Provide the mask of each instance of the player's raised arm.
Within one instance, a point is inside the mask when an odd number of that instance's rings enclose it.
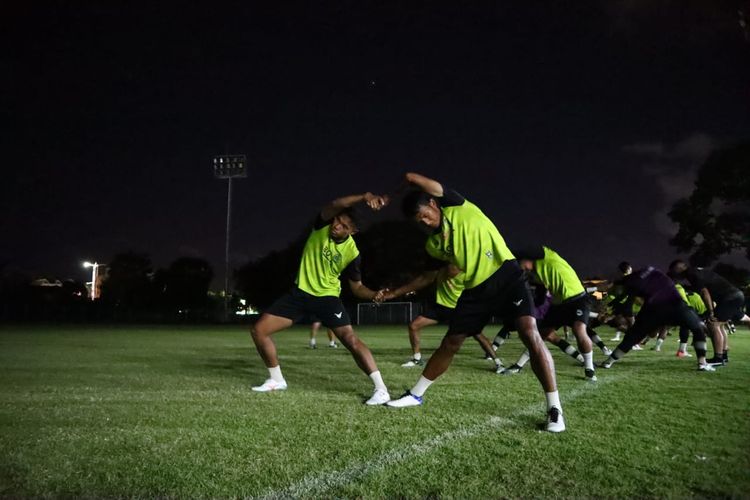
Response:
[[[321,211],[321,218],[324,220],[329,220],[345,210],[361,202],[366,203],[368,207],[374,210],[379,210],[388,205],[390,198],[386,195],[376,195],[367,191],[367,193],[350,195],[338,198],[334,200],[329,204],[323,207]]]
[[[418,276],[413,280],[391,291],[387,291],[385,294],[385,299],[390,300],[424,288],[436,281],[439,271],[426,271]]]
[[[408,172],[405,177],[407,182],[417,187],[423,191],[435,197],[442,197],[444,192],[443,187],[439,182],[417,173]]]

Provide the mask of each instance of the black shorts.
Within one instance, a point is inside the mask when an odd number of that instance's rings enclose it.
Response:
[[[478,335],[493,315],[502,318],[504,324],[513,324],[518,317],[525,316],[533,316],[534,310],[533,297],[524,274],[516,260],[507,260],[497,271],[481,284],[473,288],[463,291],[451,318],[448,335],[456,334],[470,336]]]
[[[644,305],[636,318],[634,325],[628,332],[632,331],[638,332],[637,337],[644,338],[655,331],[664,326],[678,326],[687,328],[694,334],[694,338],[705,338],[705,334],[703,325],[697,313],[684,302],[681,300],[673,303],[661,304],[654,305],[648,304]]]
[[[741,292],[725,297],[720,300],[716,300],[717,304],[714,310],[714,315],[718,321],[723,322],[730,320],[738,321],[740,319],[744,316],[743,307],[744,307],[745,299],[744,294]]]
[[[552,304],[548,312],[539,322],[540,328],[544,327],[556,329],[563,326],[573,326],[573,322],[580,321],[588,326],[591,309],[590,298],[584,293],[579,296],[572,298],[560,304]]]
[[[443,323],[449,322],[455,310],[439,304],[435,302],[429,302],[425,307],[420,316]]]
[[[304,320],[308,321],[313,318],[322,322],[326,327],[331,329],[351,325],[350,317],[340,298],[333,296],[314,296],[295,287],[290,292],[276,300],[264,313],[287,318],[296,323]]]

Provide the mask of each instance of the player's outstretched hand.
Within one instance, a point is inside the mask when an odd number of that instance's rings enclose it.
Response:
[[[385,289],[378,290],[373,298],[373,302],[377,303],[375,304],[380,304],[386,300],[386,296],[389,292],[388,288],[383,288]]]
[[[375,195],[369,192],[364,194],[366,204],[373,210],[379,210],[387,206],[390,200],[388,195]]]

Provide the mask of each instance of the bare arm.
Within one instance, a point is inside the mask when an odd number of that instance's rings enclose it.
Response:
[[[353,294],[357,297],[361,299],[367,300],[371,300],[377,302],[382,302],[385,290],[374,291],[365,286],[361,281],[357,281],[349,280],[349,284]]]
[[[709,319],[715,319],[714,312],[714,304],[712,298],[708,289],[703,287],[700,291],[700,294],[709,314]]]
[[[346,196],[335,199],[321,210],[321,218],[328,221],[347,208],[351,207],[360,202],[364,202],[373,210],[379,210],[384,207],[389,203],[389,199],[387,195],[375,195],[369,192]]]
[[[439,182],[416,173],[411,172],[406,174],[406,181],[414,185],[426,193],[436,197],[442,197],[444,193],[443,187]]]
[[[426,287],[433,283],[436,279],[440,271],[426,271],[407,284],[401,286],[392,291],[387,293],[386,296],[389,299],[399,297]]]

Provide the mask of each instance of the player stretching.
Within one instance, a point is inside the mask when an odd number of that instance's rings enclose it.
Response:
[[[672,280],[664,273],[654,267],[648,267],[632,273],[623,278],[622,282],[629,295],[643,297],[645,302],[635,320],[634,324],[626,333],[624,338],[607,360],[601,364],[601,368],[611,368],[614,363],[619,360],[631,350],[634,345],[664,325],[672,325],[685,326],[693,333],[694,347],[698,360],[698,371],[715,371],[714,367],[707,363],[705,357],[706,353],[705,332],[704,327],[696,314],[681,298]]]
[[[390,402],[388,406],[403,407],[420,405],[425,391],[447,369],[466,337],[480,333],[493,314],[515,321],[521,338],[531,354],[532,367],[545,392],[547,403],[547,431],[562,432],[565,428],[555,377],[554,363],[537,329],[533,313],[533,300],[523,273],[496,227],[478,207],[454,191],[446,189],[438,182],[418,174],[408,173],[405,180],[421,189],[407,195],[403,204],[404,214],[432,230],[426,242],[426,249],[431,256],[454,265],[465,273],[465,289],[458,301],[447,332],[438,348],[429,359],[421,377],[414,387],[399,399]]]
[[[454,311],[457,302],[464,288],[464,274],[452,264],[437,271],[428,271],[417,277],[411,282],[385,294],[388,300],[407,294],[425,286],[433,281],[437,282],[436,296],[435,301],[429,303],[422,312],[408,325],[409,336],[413,354],[410,360],[400,366],[405,367],[410,367],[422,365],[420,346],[420,333],[422,328],[440,323],[449,321]],[[494,361],[496,373],[501,373],[504,367],[492,348],[489,339],[480,333],[474,336],[485,352],[487,359]]]
[[[590,300],[579,278],[571,266],[558,254],[547,246],[534,246],[513,251],[521,268],[531,273],[532,281],[540,282],[552,295],[552,304],[548,312],[539,323],[539,330],[543,338],[555,333],[557,328],[570,325],[577,340],[578,349],[584,358],[584,371],[585,379],[592,382],[597,380],[593,362],[592,342],[587,333],[590,309]]]
[[[372,397],[365,402],[369,405],[379,405],[389,401],[390,397],[370,350],[357,336],[352,328],[350,318],[339,297],[341,289],[339,275],[347,277],[353,294],[361,299],[381,301],[384,294],[383,290],[376,292],[363,285],[361,281],[359,251],[352,237],[357,229],[351,206],[364,201],[372,210],[379,210],[387,204],[388,198],[367,193],[338,198],[322,209],[305,244],[296,280],[296,287],[279,299],[264,312],[251,330],[253,341],[269,372],[269,377],[263,384],[252,389],[258,392],[264,392],[287,389],[287,384],[281,372],[274,343],[271,335],[290,326],[304,317],[315,316],[327,327],[331,329],[341,342],[352,354],[357,364],[373,381],[375,388]]]
[[[707,309],[707,324],[713,340],[714,355],[708,362],[718,366],[728,362],[728,339],[726,331],[723,327],[728,320],[733,320],[745,321],[746,317],[742,309],[745,301],[744,294],[725,279],[713,271],[697,267],[689,267],[683,260],[675,260],[670,265],[670,274],[675,280],[686,279],[694,290],[699,292]]]

